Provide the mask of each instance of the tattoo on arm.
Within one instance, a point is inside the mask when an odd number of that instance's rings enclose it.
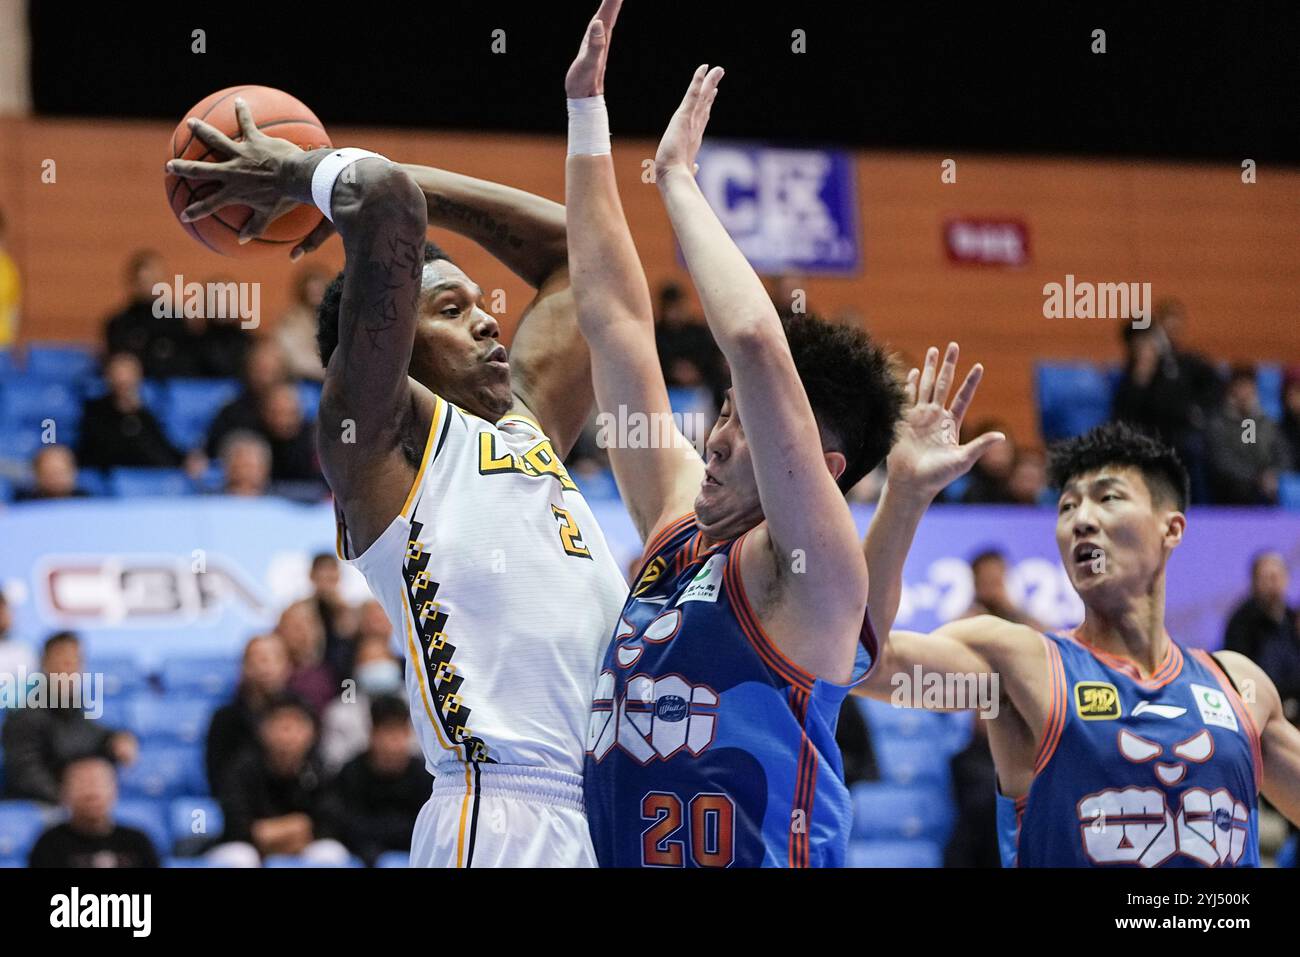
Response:
[[[380,349],[380,337],[398,322],[403,306],[410,306],[402,299],[418,300],[423,262],[423,246],[396,236],[388,239],[386,254],[377,250],[366,262],[359,283],[362,297],[367,306],[363,328],[374,351]]]
[[[506,243],[514,249],[522,248],[525,242],[523,238],[510,231],[509,224],[498,220],[489,213],[466,204],[454,201],[444,196],[438,195],[433,197],[433,206],[431,210],[431,218],[441,221],[455,220],[472,226],[481,231],[482,235],[472,237],[481,243],[488,240]]]

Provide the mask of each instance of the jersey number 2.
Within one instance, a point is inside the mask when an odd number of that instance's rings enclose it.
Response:
[[[581,532],[571,514],[568,510],[552,505],[551,509],[560,527],[560,537],[564,551],[571,556],[582,557],[592,560],[592,555],[583,541]]]

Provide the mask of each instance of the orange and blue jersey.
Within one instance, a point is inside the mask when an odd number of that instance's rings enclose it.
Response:
[[[600,865],[625,867],[842,866],[846,857],[852,809],[834,733],[841,704],[852,686],[865,679],[878,655],[865,611],[853,683],[844,686],[818,679],[787,658],[764,632],[746,596],[740,574],[740,556],[750,533],[706,548],[693,513],[667,526],[650,543],[601,668],[588,729],[584,787],[589,826]]]
[[[1028,794],[1014,802],[999,795],[999,828],[1004,865],[1063,867],[1123,865],[1143,867],[1259,866],[1257,796],[1261,772],[1259,731],[1226,673],[1205,650],[1184,649],[1172,640],[1160,666],[1145,680],[1131,661],[1099,651],[1068,636],[1046,635],[1050,710],[1035,758],[1034,775]]]

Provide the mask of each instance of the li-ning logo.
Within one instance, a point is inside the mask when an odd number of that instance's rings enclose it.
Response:
[[[68,894],[56,894],[51,899],[50,927],[55,928],[129,928],[135,938],[148,937],[151,932],[151,894],[81,894],[78,887],[73,886]]]

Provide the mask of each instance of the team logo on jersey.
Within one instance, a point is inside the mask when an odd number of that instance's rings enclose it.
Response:
[[[1122,712],[1117,687],[1112,683],[1096,681],[1080,681],[1074,685],[1074,693],[1076,712],[1082,720],[1114,720],[1121,717]]]
[[[616,746],[643,765],[656,759],[666,760],[684,750],[697,757],[712,744],[716,732],[718,693],[706,685],[693,685],[677,673],[655,677],[642,673],[628,678],[623,696],[616,693],[616,679],[612,672],[606,671],[599,677],[589,721],[586,750],[599,762]]]
[[[719,554],[710,558],[700,570],[677,602],[677,605],[690,601],[716,602],[721,588],[727,555]]]
[[[661,556],[653,559],[646,567],[637,582],[632,593],[634,597],[638,597],[647,591],[657,583],[661,577],[666,566],[666,560]]]
[[[1235,714],[1227,696],[1222,690],[1194,683],[1188,683],[1202,719],[1206,725],[1222,727],[1237,732],[1239,728]]]

